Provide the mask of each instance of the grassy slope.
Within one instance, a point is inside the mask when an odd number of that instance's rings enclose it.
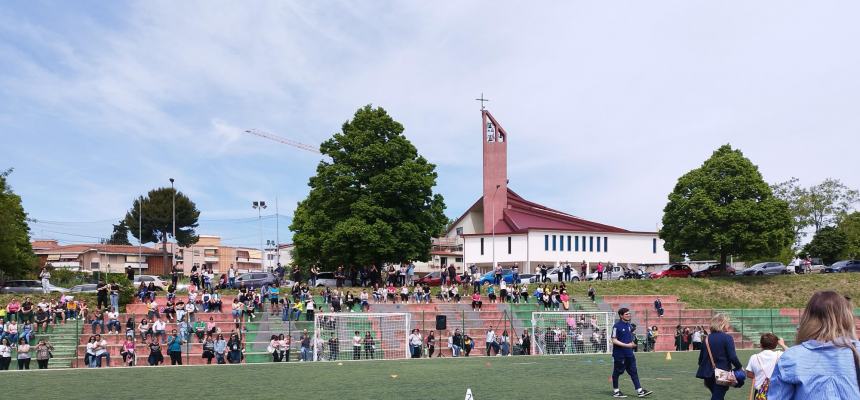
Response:
[[[574,393],[577,399],[610,399],[611,358],[607,356],[544,356],[539,357],[486,357],[430,359],[375,362],[312,363],[262,364],[234,366],[154,367],[120,368],[94,370],[84,369],[56,371],[0,372],[3,393],[23,395],[33,398],[87,399],[98,398],[125,399],[154,398],[178,398],[234,399],[239,397],[259,399],[294,397],[309,399],[461,399],[470,387],[476,399],[551,399]],[[698,352],[673,353],[673,360],[667,361],[662,353],[637,354],[640,376],[643,386],[654,391],[653,399],[680,399],[705,398],[707,392],[699,379],[694,378]],[[741,389],[732,389],[726,398],[730,400],[746,399],[748,385]],[[625,374],[621,380],[622,391],[633,392],[631,380]],[[739,352],[744,363],[751,352]],[[110,382],[121,383],[112,387],[104,386]]]
[[[825,274],[749,277],[714,278],[702,279],[665,278],[657,280],[617,281],[598,281],[593,283],[598,296],[609,295],[676,295],[691,308],[803,308],[813,293],[822,290],[835,290],[854,299],[860,299],[860,274],[847,273],[845,274]],[[574,291],[587,291],[588,283],[574,285]]]

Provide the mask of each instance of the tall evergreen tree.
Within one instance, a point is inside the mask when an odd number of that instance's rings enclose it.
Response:
[[[197,242],[198,238],[195,231],[200,213],[194,202],[181,192],[169,187],[164,187],[149,191],[146,197],[135,199],[131,208],[127,213],[124,222],[128,229],[135,238],[140,239],[142,243],[161,242],[165,251],[168,238],[172,237],[173,221],[173,200],[175,195],[176,240],[179,246],[188,246]],[[141,207],[142,201],[142,224],[138,223]],[[142,238],[138,237],[139,225],[142,225],[141,234]]]
[[[22,205],[21,198],[13,192],[6,179],[13,170],[9,169],[0,173],[0,275],[10,278],[21,278],[34,272],[36,268],[36,258],[33,252],[29,234],[29,227],[27,223],[27,215]]]
[[[120,220],[118,223],[113,225],[113,231],[110,238],[108,239],[107,244],[116,245],[129,245],[131,244],[128,238],[128,227],[125,222],[125,220]]]
[[[721,263],[725,263],[729,254],[749,259],[765,256],[777,256],[784,248],[792,243],[794,238],[794,225],[786,202],[774,197],[771,189],[763,179],[757,167],[739,151],[724,144],[700,167],[680,177],[664,209],[663,224],[660,235],[666,242],[665,247],[669,252],[679,254],[693,254],[706,253],[718,255]]]
[[[421,156],[403,134],[404,127],[389,116],[385,110],[368,105],[358,110],[351,121],[344,123],[341,131],[321,145],[320,151],[332,159],[320,161],[315,176],[309,180],[310,191],[307,198],[299,203],[290,229],[294,231],[294,257],[299,265],[321,264],[324,268],[331,269],[340,265],[353,266],[429,259],[430,240],[444,229],[447,219],[443,212],[445,207],[442,196],[433,192],[437,176],[434,165]]]

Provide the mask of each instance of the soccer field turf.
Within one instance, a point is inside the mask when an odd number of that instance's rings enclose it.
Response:
[[[253,399],[286,398],[351,400],[372,399],[463,399],[467,388],[471,388],[475,399],[610,399],[611,356],[569,356],[497,357],[448,358],[393,361],[343,362],[257,364],[225,366],[142,367],[89,370],[83,369],[0,373],[0,390],[6,399],[19,397],[59,399],[226,399],[246,398]],[[644,387],[653,391],[652,399],[699,399],[708,397],[701,380],[694,378],[698,352],[672,353],[672,360],[665,360],[665,353],[637,353],[640,378]],[[743,388],[730,390],[727,399],[738,400],[747,399],[749,380]],[[629,376],[621,377],[621,390],[630,395],[635,394]],[[742,362],[746,362],[752,352],[738,352]]]

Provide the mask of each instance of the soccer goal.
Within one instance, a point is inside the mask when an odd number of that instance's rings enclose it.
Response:
[[[611,328],[613,321],[612,312],[532,312],[532,338],[533,354],[586,354],[607,353],[611,347],[610,343]]]
[[[374,359],[400,359],[409,357],[408,337],[410,326],[410,315],[406,313],[321,313],[315,315],[313,352],[315,361],[359,360]]]

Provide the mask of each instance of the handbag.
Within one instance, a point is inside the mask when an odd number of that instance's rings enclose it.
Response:
[[[705,343],[710,361],[714,370],[715,380],[718,385],[725,386],[734,386],[737,382],[733,372],[730,370],[725,370],[717,368],[714,361],[707,337],[706,336]]]
[[[754,400],[767,400],[767,395],[769,388],[770,378],[766,376],[759,390],[755,392]],[[759,358],[760,357],[755,357],[760,369],[764,370]],[[752,385],[754,389],[755,385]]]

